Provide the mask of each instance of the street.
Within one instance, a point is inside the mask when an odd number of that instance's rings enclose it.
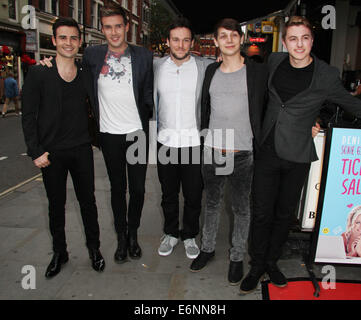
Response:
[[[9,112],[5,118],[0,118],[0,194],[13,187],[39,174],[40,170],[33,165],[31,158],[26,155],[26,148],[23,136],[21,121],[21,116],[17,116],[14,112]],[[11,106],[10,111],[12,110],[13,106]]]

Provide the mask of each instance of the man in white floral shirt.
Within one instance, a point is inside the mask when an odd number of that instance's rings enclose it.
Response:
[[[141,257],[141,249],[137,240],[137,230],[139,226],[144,201],[148,148],[149,120],[152,114],[153,106],[153,57],[151,52],[144,48],[130,45],[126,41],[129,25],[125,11],[119,6],[103,7],[101,13],[102,31],[107,41],[106,45],[91,46],[85,49],[83,63],[91,69],[94,79],[95,94],[98,98],[94,113],[99,125],[99,141],[106,165],[111,186],[111,202],[118,241],[118,245],[114,257],[116,263],[122,263],[127,261],[128,252],[131,258],[136,259]],[[139,147],[135,154],[127,151],[136,142]],[[129,185],[129,201],[128,208],[126,199],[127,185]],[[134,137],[138,139],[134,143]]]

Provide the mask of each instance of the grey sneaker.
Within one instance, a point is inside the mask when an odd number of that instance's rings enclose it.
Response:
[[[173,249],[178,243],[178,239],[170,235],[163,235],[163,236],[161,239],[161,243],[158,249],[158,252],[160,256],[167,256],[171,254],[173,250]]]
[[[190,259],[195,259],[199,255],[200,251],[195,241],[195,238],[192,238],[184,240],[184,244],[187,257]]]

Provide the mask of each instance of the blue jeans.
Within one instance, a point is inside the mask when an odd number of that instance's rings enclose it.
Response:
[[[206,196],[206,204],[204,220],[201,250],[209,253],[215,251],[216,237],[218,230],[220,213],[225,187],[226,181],[230,182],[231,202],[231,206],[234,217],[234,222],[232,236],[232,247],[230,250],[230,261],[242,261],[246,250],[246,245],[248,237],[250,220],[250,198],[253,173],[253,152],[249,151],[242,151],[234,153],[228,153],[224,158],[222,152],[205,146],[202,166],[202,170],[204,185]],[[233,169],[228,175],[220,175],[217,169],[224,167],[220,162],[222,159],[228,161],[233,161]]]

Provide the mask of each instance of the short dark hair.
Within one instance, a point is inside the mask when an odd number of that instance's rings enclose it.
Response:
[[[194,37],[194,32],[191,24],[189,20],[183,17],[178,17],[180,18],[175,19],[168,28],[167,37],[167,39],[170,39],[170,33],[173,29],[180,28],[186,28],[190,30],[191,34],[191,38],[193,41]]]
[[[219,27],[220,28],[225,28],[225,29],[238,32],[242,38],[243,32],[239,23],[237,20],[230,18],[224,18],[217,23],[214,30],[214,35],[217,39]]]
[[[59,17],[54,23],[52,27],[53,35],[55,39],[56,37],[56,32],[59,27],[63,26],[74,27],[78,30],[79,38],[81,37],[81,32],[78,24],[74,19],[66,17]]]
[[[311,33],[312,38],[314,38],[313,26],[307,18],[300,16],[291,16],[284,26],[285,27],[284,31],[282,35],[283,40],[285,40],[288,28],[292,27],[293,26],[301,26],[301,25],[309,29]]]
[[[114,3],[107,6],[101,8],[100,11],[100,20],[102,24],[102,19],[103,17],[107,17],[119,15],[123,17],[124,22],[125,26],[128,22],[127,16],[126,12],[121,6]]]

